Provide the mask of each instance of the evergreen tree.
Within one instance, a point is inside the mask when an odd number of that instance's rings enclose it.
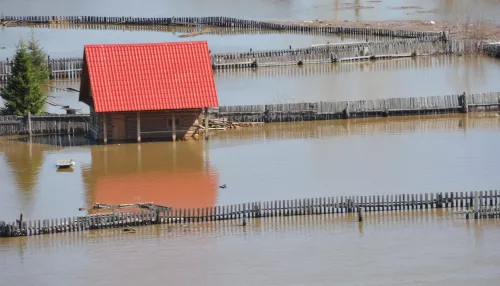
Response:
[[[11,73],[6,84],[0,89],[0,96],[5,102],[4,112],[10,114],[22,116],[30,112],[33,114],[38,114],[42,111],[46,101],[46,97],[40,89],[39,83],[37,79],[36,74],[33,70],[30,54],[28,48],[24,42],[20,41],[17,47],[16,52],[12,61],[10,64],[11,68]]]
[[[47,56],[39,44],[40,43],[36,40],[34,31],[32,29],[31,38],[28,44],[28,49],[31,57],[31,61],[35,75],[35,76],[39,83],[43,84],[49,81],[49,71],[48,67]]]

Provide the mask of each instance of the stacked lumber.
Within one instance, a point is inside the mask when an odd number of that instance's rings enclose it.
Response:
[[[116,205],[101,203],[96,203],[89,209],[96,210],[112,210],[125,208],[134,207],[141,209],[155,210],[158,209],[162,211],[168,211],[172,208],[169,207],[156,204],[149,202],[144,203],[121,204]],[[81,211],[87,210],[88,209],[82,208],[78,209]]]
[[[243,127],[247,127],[259,125],[263,124],[263,122],[242,122],[228,121],[224,119],[209,119],[208,126],[210,131],[211,130],[222,130],[235,129]],[[201,130],[205,129],[205,119],[203,119],[203,125],[198,126]]]

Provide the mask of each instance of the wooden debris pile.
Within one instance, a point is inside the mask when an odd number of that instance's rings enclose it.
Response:
[[[180,35],[179,37],[183,38],[188,37],[193,37],[197,36],[210,32],[210,29],[206,28],[205,29],[197,31],[195,31],[188,33]]]
[[[209,130],[220,130],[235,129],[243,127],[247,127],[261,125],[265,123],[261,122],[241,122],[229,121],[222,119],[209,119],[208,126],[209,126]],[[197,126],[202,130],[206,129],[205,128],[205,119],[202,120],[203,125],[202,125]]]
[[[113,205],[112,204],[96,203],[92,206],[91,210],[113,210],[125,208],[134,207],[141,209],[155,210],[164,211],[171,211],[172,207],[163,206],[149,202],[147,203],[123,204]],[[82,208],[78,210],[82,211],[87,209]]]

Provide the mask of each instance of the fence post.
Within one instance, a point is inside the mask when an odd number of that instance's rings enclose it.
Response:
[[[158,207],[156,210],[156,224],[160,224],[161,222],[160,210]]]
[[[345,109],[342,112],[342,118],[344,119],[348,119],[350,117],[349,108],[349,102],[347,102],[346,105]]]
[[[47,57],[47,62],[49,73],[49,78],[52,79],[53,79],[53,74],[52,70],[53,70],[51,63],[51,59],[49,55]]]
[[[478,193],[476,190],[474,193],[473,207],[474,219],[478,219],[479,207],[479,200]]]
[[[438,193],[437,195],[436,202],[436,208],[442,208],[443,199],[442,197],[442,193]],[[432,202],[431,203],[432,205]]]
[[[246,208],[246,204],[243,204],[243,213],[242,226],[246,226],[246,215],[247,217]]]
[[[359,209],[358,216],[358,221],[361,222],[363,221],[364,213],[365,209],[364,211],[364,207],[360,207]]]
[[[254,213],[255,213],[254,217],[259,218],[261,218],[262,217],[260,203],[254,203]]]
[[[349,198],[347,198],[346,206],[347,210],[347,213],[349,213],[353,212],[352,205],[352,200]]]
[[[208,140],[209,138],[209,116],[208,107],[205,107],[205,131],[204,129],[205,140]]]
[[[5,231],[6,225],[4,221],[0,221],[0,237],[4,237],[5,235]]]
[[[469,111],[468,100],[466,92],[465,92],[461,95],[462,99],[462,112],[464,113],[468,113]]]
[[[20,219],[16,220],[17,226],[18,224],[19,229],[21,229],[23,221],[23,214],[21,213],[19,218]]]

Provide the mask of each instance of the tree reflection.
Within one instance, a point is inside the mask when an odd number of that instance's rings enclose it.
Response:
[[[17,140],[7,140],[1,143],[6,143],[0,151],[4,152],[5,158],[7,163],[10,167],[18,189],[20,197],[20,201],[23,205],[23,210],[27,206],[32,204],[34,199],[35,193],[34,193],[37,182],[40,169],[44,161],[43,146],[38,144],[34,144],[31,142],[21,142]]]

